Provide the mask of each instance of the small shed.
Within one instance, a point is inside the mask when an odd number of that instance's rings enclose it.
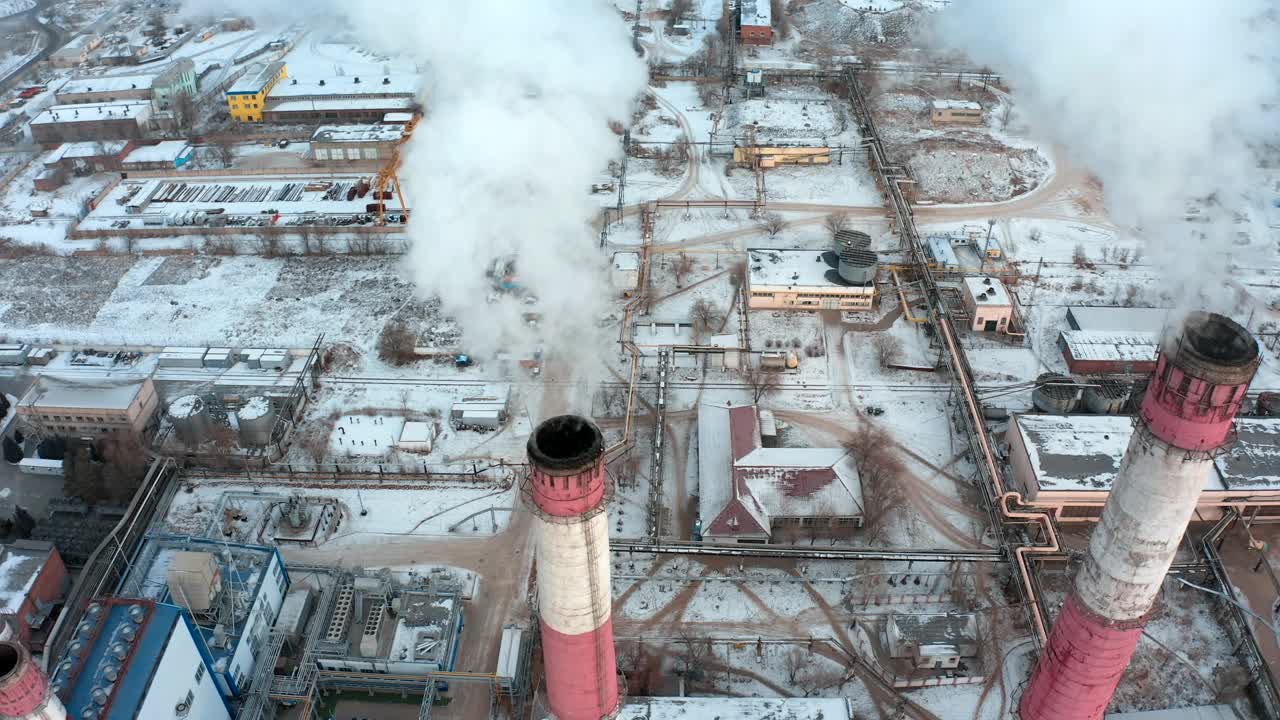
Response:
[[[970,614],[906,614],[892,615],[889,619],[886,633],[888,646],[893,657],[912,660],[918,669],[948,669],[958,667],[962,658],[975,657],[978,653],[976,616]]]
[[[425,422],[406,422],[403,427],[397,443],[399,449],[407,452],[430,453],[432,449],[435,433],[433,424]]]

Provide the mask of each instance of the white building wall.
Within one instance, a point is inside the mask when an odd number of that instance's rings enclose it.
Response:
[[[181,717],[175,710],[178,704],[185,702],[189,692],[193,696],[190,708],[183,720],[231,720],[211,671],[199,672],[205,664],[185,623],[180,618],[169,638],[137,716],[137,720],[174,720]]]
[[[266,647],[270,630],[278,617],[283,603],[285,585],[282,581],[284,570],[277,555],[273,553],[262,577],[258,596],[244,626],[244,633],[237,641],[236,649],[226,671],[239,683],[242,693],[252,673],[256,657],[249,640],[255,629],[259,629],[260,635],[257,646],[260,650]]]

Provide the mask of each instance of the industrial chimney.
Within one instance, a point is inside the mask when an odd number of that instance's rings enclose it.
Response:
[[[1189,316],[1179,332],[1165,338],[1157,366],[1140,409],[1140,417],[1098,525],[1091,539],[1087,558],[1062,609],[1021,702],[1022,720],[1095,720],[1103,716],[1133,652],[1200,495],[1216,451],[1228,443],[1234,419],[1260,361],[1258,344],[1246,329],[1224,316],[1197,311]]]
[[[611,610],[612,605],[609,546],[606,511],[606,478],[601,431],[589,420],[579,416],[563,415],[546,420],[537,427],[526,445],[532,470],[526,495],[536,516],[538,601],[548,701],[552,715],[559,720],[597,720],[615,717],[619,704]]]
[[[13,720],[66,720],[66,710],[59,698],[52,692],[47,678],[37,666],[26,648],[13,640],[0,641],[0,717]]]

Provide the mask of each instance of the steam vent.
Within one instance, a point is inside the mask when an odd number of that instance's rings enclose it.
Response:
[[[1180,331],[1165,337],[1153,376],[1140,408],[1140,417],[1098,525],[1091,538],[1088,555],[1059,614],[1021,703],[1022,720],[1093,720],[1102,718],[1133,652],[1197,502],[1214,453],[1228,442],[1232,424],[1261,359],[1257,342],[1246,329],[1224,316],[1197,311],[1188,317]]]
[[[527,449],[532,471],[526,496],[536,516],[536,557],[540,623],[548,701],[552,714],[559,720],[594,720],[615,717],[619,704],[611,610],[611,586],[606,508],[606,481],[602,433],[588,418],[564,414],[541,422],[529,439]]]
[[[0,717],[27,720],[66,720],[66,712],[62,703],[51,690],[48,679],[35,663],[27,649],[14,641],[2,641],[0,645]]]

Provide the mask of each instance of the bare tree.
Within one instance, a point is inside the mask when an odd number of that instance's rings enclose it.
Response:
[[[712,304],[704,298],[699,298],[692,306],[690,312],[690,319],[695,342],[702,343],[723,325],[724,319]]]
[[[234,165],[236,157],[236,147],[234,143],[228,139],[223,138],[212,143],[210,147],[214,158],[220,163],[223,168],[229,168]]]
[[[678,289],[684,286],[684,282],[694,266],[694,262],[692,257],[682,252],[677,257],[672,267],[672,272]]]
[[[1130,283],[1125,290],[1125,295],[1124,304],[1128,306],[1134,306],[1138,302],[1141,290],[1136,284]]]
[[[793,686],[798,685],[799,680],[799,676],[811,663],[813,657],[803,652],[798,648],[793,648],[783,657],[783,666],[787,673],[788,682]]]
[[[268,226],[259,227],[256,233],[259,252],[262,256],[269,258],[275,258],[282,255],[282,240],[280,235],[275,228]]]
[[[848,213],[843,211],[837,211],[829,214],[824,218],[824,228],[828,230],[833,236],[839,232],[848,230],[850,225],[850,217]]]
[[[679,641],[682,646],[682,652],[680,658],[683,672],[688,680],[695,681],[701,679],[704,668],[705,661],[711,657],[712,653],[711,639],[704,637],[697,637],[687,630],[682,630],[679,636]]]
[[[872,345],[875,351],[877,359],[881,367],[887,367],[898,358],[902,351],[903,347],[902,341],[896,336],[885,333],[881,333],[873,340]]]
[[[1073,250],[1072,261],[1076,268],[1083,269],[1088,266],[1088,258],[1085,249],[1082,244],[1077,244]]]
[[[221,256],[227,256],[236,255],[237,253],[234,241],[229,237],[225,235],[212,235],[206,237],[204,247],[206,253],[210,255]]]
[[[763,399],[776,394],[781,390],[780,374],[766,369],[752,366],[748,362],[742,371],[744,383],[751,389],[753,402],[758,404]]]
[[[864,508],[865,526],[871,539],[881,539],[887,532],[895,512],[907,504],[908,499],[900,479],[906,469],[895,451],[893,439],[883,430],[868,423],[864,423],[856,429],[843,446],[851,453],[858,469],[864,492]]]
[[[377,343],[377,350],[379,358],[396,366],[401,366],[411,363],[417,359],[415,348],[417,340],[415,333],[402,321],[393,319],[387,322],[380,333]]]
[[[198,108],[193,94],[186,92],[179,92],[173,97],[172,110],[175,125],[178,130],[184,132],[189,132],[193,130],[198,117]]]
[[[125,253],[128,254],[134,254],[135,251],[136,239],[132,234],[127,233],[121,236],[121,244]]]
[[[769,237],[776,237],[786,226],[786,222],[780,214],[775,212],[766,212],[761,215],[757,222],[759,227],[768,234]]]
[[[376,247],[373,239],[370,235],[364,234],[359,234],[348,239],[348,254],[356,256],[371,256],[375,254]]]
[[[672,27],[680,21],[692,8],[692,0],[672,0],[669,10],[667,21],[668,28]]]

